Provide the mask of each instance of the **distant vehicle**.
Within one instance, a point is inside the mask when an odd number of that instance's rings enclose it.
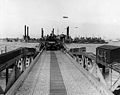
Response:
[[[62,43],[54,36],[51,36],[47,37],[45,44],[46,48],[46,50],[61,50],[59,49],[63,48]]]
[[[54,41],[47,41],[46,44],[46,50],[57,50],[57,46],[55,45],[58,44]]]

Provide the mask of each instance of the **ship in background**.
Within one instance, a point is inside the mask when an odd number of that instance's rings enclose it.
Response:
[[[62,42],[67,43],[75,43],[90,44],[106,44],[109,42],[107,41],[106,41],[100,37],[78,37],[72,38],[70,35],[70,28],[69,25],[66,29],[66,34],[62,34],[64,33],[56,35],[55,35],[54,31],[55,31],[53,27],[52,32],[50,35],[53,34],[52,35],[54,34],[58,39],[60,39]],[[30,43],[39,42],[45,40],[49,35],[44,35],[44,30],[45,29],[41,28],[41,37],[39,38],[34,38],[30,37],[29,33],[30,31],[29,26],[25,25],[24,28],[24,34],[22,39],[18,38],[7,38],[3,39],[4,41],[11,42],[25,42]]]

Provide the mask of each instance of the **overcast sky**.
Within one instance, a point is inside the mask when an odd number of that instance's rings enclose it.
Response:
[[[30,28],[30,36],[33,37],[40,37],[41,33],[40,29],[44,27],[45,34],[49,34],[54,26],[56,34],[61,33],[67,33],[64,31],[66,31],[65,27],[70,26],[70,34],[72,37],[79,36],[99,36],[103,37],[107,39],[113,39],[120,38],[120,0],[0,0],[0,37],[23,37],[24,30],[24,26],[25,24],[29,26]],[[68,16],[68,19],[61,18],[64,16]],[[79,28],[74,28],[77,27]]]

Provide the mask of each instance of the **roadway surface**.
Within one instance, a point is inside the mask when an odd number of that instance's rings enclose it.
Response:
[[[81,72],[80,68],[77,68],[74,62],[65,54],[60,51],[44,51],[37,62],[36,63],[30,72],[27,77],[21,85],[19,89],[17,90],[15,95],[102,95],[95,87],[85,75]]]

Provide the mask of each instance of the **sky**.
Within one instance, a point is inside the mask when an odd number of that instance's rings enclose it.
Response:
[[[120,39],[120,0],[0,0],[0,38],[4,38],[9,37],[13,38],[17,37],[22,38],[24,33],[24,25],[25,25],[29,26],[30,30],[30,36],[33,37],[39,38],[41,35],[41,28],[44,28],[45,35],[51,33],[53,27],[54,29],[55,27],[55,33],[58,34],[62,33],[66,34],[66,27],[69,26],[70,28],[70,36],[74,37],[85,36],[90,36],[95,37],[93,36],[101,37],[105,39]],[[67,16],[69,18],[63,18],[63,16]]]

